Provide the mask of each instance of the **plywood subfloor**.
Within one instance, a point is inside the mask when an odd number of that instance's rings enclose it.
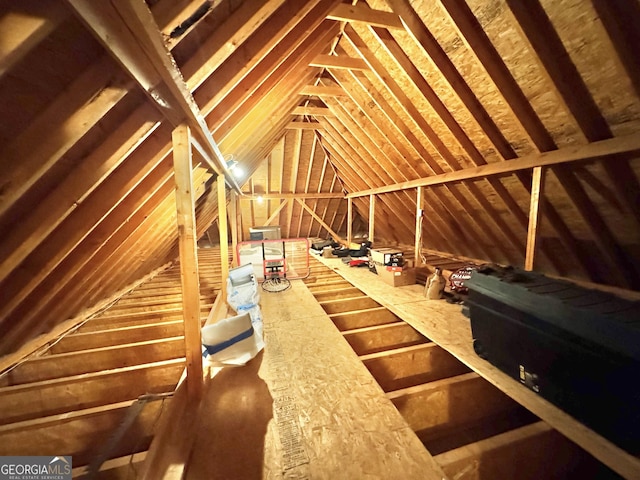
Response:
[[[461,361],[526,408],[609,467],[625,478],[640,478],[640,459],[629,454],[580,423],[541,397],[525,388],[510,377],[477,356],[473,350],[470,324],[469,319],[462,315],[460,306],[448,303],[443,300],[434,301],[425,299],[423,295],[424,285],[414,285],[392,288],[367,269],[350,267],[338,259],[317,257],[318,260],[330,268],[427,337],[451,353]]]
[[[224,369],[207,382],[204,412],[199,419],[200,427],[187,473],[187,479],[253,479],[338,479],[444,479],[444,474],[324,312],[302,281],[294,279],[291,290],[275,294],[262,292],[261,305],[264,318],[266,346],[264,352],[245,367]]]

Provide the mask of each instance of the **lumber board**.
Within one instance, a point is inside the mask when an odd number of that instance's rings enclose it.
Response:
[[[115,329],[101,330],[92,331],[70,334],[61,338],[49,348],[49,352],[53,354],[58,354],[81,350],[87,350],[112,346],[135,342],[140,342],[151,339],[157,339],[180,336],[184,333],[183,324],[181,320],[162,322],[146,325],[129,326]]]
[[[74,467],[89,464],[97,449],[96,438],[106,438],[112,430],[118,426],[133,401],[126,401],[93,408],[78,410],[61,414],[0,426],[0,455],[15,455],[17,451],[22,455],[59,455],[60,451],[72,456]],[[149,446],[156,422],[162,411],[173,399],[166,399],[161,401],[151,402],[145,405],[129,433],[113,454],[118,456],[128,454],[136,449],[145,450]]]
[[[429,340],[408,324],[405,322],[395,322],[393,323],[363,327],[350,330],[342,331],[344,337],[357,354],[361,356],[372,354],[394,348],[407,347],[413,345],[425,343]]]
[[[85,408],[134,399],[146,393],[162,393],[174,390],[184,366],[184,359],[176,359],[144,365],[139,365],[107,371],[77,375],[69,377],[0,388],[0,425],[36,418],[40,416],[48,416]]]
[[[31,358],[12,370],[7,376],[10,385],[16,385],[42,381],[131,366],[145,364],[184,357],[184,339],[181,335],[176,337],[147,341],[66,353],[47,355]]]
[[[314,297],[320,302],[323,301],[340,299],[341,298],[354,298],[360,296],[365,296],[357,288],[353,287],[349,288],[340,288],[329,290],[322,290],[313,292]]]
[[[339,330],[349,330],[377,325],[381,325],[396,322],[398,321],[398,317],[384,307],[374,307],[374,308],[355,310],[329,315],[333,322]]]
[[[319,302],[322,307],[328,314],[341,313],[356,310],[379,307],[380,305],[369,297],[363,296],[357,297],[343,298],[336,300],[328,300]]]
[[[438,455],[435,457],[447,475],[460,480],[480,480],[484,478],[516,478],[523,480],[578,478],[600,478],[598,474],[605,473],[601,466],[597,465],[593,458],[588,458],[587,454],[543,422],[539,421]]]
[[[474,372],[471,372],[419,385],[404,388],[387,393],[388,396],[412,428],[423,437],[432,438],[462,427],[466,424],[503,411],[513,409],[517,404],[503,393]]]
[[[425,300],[422,294],[423,287],[418,285],[399,287],[390,290],[388,285],[369,273],[358,269],[351,269],[335,259],[316,258],[318,261],[342,276],[393,313],[439,345],[506,394],[616,472],[626,478],[634,478],[640,476],[640,459],[626,452],[525,387],[481,358],[473,351],[471,330],[469,320],[461,312],[460,306],[441,301]]]
[[[385,392],[395,391],[413,386],[464,374],[470,372],[468,368],[445,350],[433,343],[397,348],[382,352],[361,356],[361,360]]]

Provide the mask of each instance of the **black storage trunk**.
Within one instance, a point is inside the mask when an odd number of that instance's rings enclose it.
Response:
[[[465,285],[469,287],[468,306],[476,353],[608,439],[633,454],[640,453],[640,302],[629,301],[603,292],[585,289],[568,282],[552,279],[539,274],[510,269],[483,268],[473,273]]]

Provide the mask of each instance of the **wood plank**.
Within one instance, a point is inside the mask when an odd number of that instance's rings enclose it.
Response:
[[[318,122],[304,121],[290,121],[285,127],[286,129],[303,130],[321,130],[322,126]]]
[[[399,16],[391,12],[380,10],[375,10],[370,8],[364,4],[358,4],[352,5],[343,3],[336,6],[327,17],[329,19],[350,22],[360,22],[369,25],[392,29],[404,29],[404,26]]]
[[[341,331],[344,337],[350,345],[359,356],[366,356],[378,352],[383,352],[391,349],[405,347],[429,342],[429,340],[408,324],[405,322],[395,322],[386,324],[369,326],[346,330],[342,329]],[[364,361],[364,357],[360,359]]]
[[[149,340],[132,343],[130,339],[127,344],[82,350],[74,352],[47,355],[32,358],[20,364],[8,373],[7,378],[10,385],[16,385],[42,381],[131,366],[156,362],[184,357],[184,340],[182,336],[169,338]]]
[[[386,393],[394,391],[468,373],[470,369],[445,350],[433,343],[427,343],[396,348],[382,352],[360,356],[361,360]]]
[[[524,480],[536,480],[542,478],[598,478],[598,475],[609,476],[607,472],[590,457],[543,422],[537,422],[440,454],[435,457],[447,475],[460,480],[479,480],[483,478],[516,478]]]
[[[134,402],[127,401],[118,403],[61,414],[13,424],[0,426],[0,455],[15,455],[17,451],[24,455],[57,455],[61,450],[72,456],[74,467],[86,465],[92,460],[96,450],[96,438],[108,438],[110,432],[118,426],[127,410]],[[128,455],[136,449],[145,450],[150,444],[158,417],[173,399],[166,399],[162,401],[150,402],[144,407],[128,435],[119,445],[114,455]]]
[[[468,318],[462,315],[459,306],[440,301],[432,301],[424,300],[422,294],[423,287],[417,285],[395,288],[390,292],[387,284],[376,278],[371,279],[371,273],[345,267],[337,260],[318,258],[318,261],[342,276],[393,313],[410,324],[424,335],[449,352],[495,386],[616,472],[626,478],[636,478],[640,473],[640,459],[631,455],[577,421],[518,382],[480,358],[473,350],[471,329]]]
[[[386,308],[377,306],[379,307],[369,308],[358,310],[353,310],[329,315],[336,326],[340,331],[346,330],[350,330],[378,325],[393,323],[398,322],[398,317],[396,316]]]
[[[85,408],[134,399],[146,393],[162,393],[173,390],[184,368],[184,359],[176,359],[148,364],[122,368],[108,371],[77,375],[60,379],[35,382],[28,384],[0,388],[0,424],[5,424],[28,420],[42,416],[54,415]]]
[[[373,194],[369,196],[369,208],[368,231],[368,236],[367,240],[374,243],[375,221],[376,200],[376,196]]]
[[[511,173],[521,170],[525,170],[540,166],[548,166],[580,161],[592,160],[603,157],[607,157],[607,161],[615,161],[621,153],[627,153],[640,150],[640,138],[636,135],[628,135],[582,145],[567,147],[554,151],[528,155],[504,162],[493,163],[481,166],[464,169],[454,172],[450,172],[425,178],[360,191],[347,194],[347,198],[352,198],[425,186]]]
[[[174,129],[172,136],[173,142],[174,175],[176,187],[176,199],[178,224],[183,316],[184,326],[184,338],[186,357],[187,385],[189,397],[194,400],[200,398],[202,391],[202,378],[203,374],[200,312],[199,281],[197,251],[197,236],[195,228],[196,223],[193,186],[191,148],[191,136],[189,127],[182,125]],[[225,183],[221,181],[223,190]],[[218,181],[223,177],[219,176]]]
[[[183,335],[184,330],[182,318],[172,321],[125,327],[107,330],[100,330],[89,332],[83,332],[66,335],[52,345],[49,350],[53,354],[69,353],[74,351],[95,349],[135,342],[140,342],[154,338],[156,339],[174,337]]]
[[[347,93],[339,86],[312,85],[306,85],[301,89],[299,93],[300,95],[315,96],[323,97],[324,96],[343,96]]]
[[[291,112],[292,115],[311,116],[311,117],[318,116],[329,116],[333,115],[330,109],[326,107],[295,107]]]
[[[526,252],[524,269],[529,271],[533,270],[534,266],[536,247],[541,237],[539,225],[542,221],[544,204],[544,175],[546,172],[543,167],[535,167],[533,170],[533,176],[531,192],[529,215],[529,224],[527,236]]]
[[[509,409],[513,409],[517,404],[506,395],[474,372],[464,374],[398,390],[387,393],[388,397],[411,426],[422,438],[431,439],[464,427],[464,425]]]
[[[337,300],[330,300],[319,302],[320,305],[328,314],[343,313],[351,311],[379,307],[380,305],[369,297],[360,297],[344,298]]]
[[[322,290],[313,292],[314,297],[320,302],[327,300],[332,300],[342,298],[351,298],[359,296],[363,296],[364,294],[354,287],[345,287],[347,288],[342,288],[330,290]]]
[[[331,69],[365,70],[368,70],[368,65],[360,58],[344,56],[345,55],[329,55],[323,54],[315,57],[309,64],[310,66]]]

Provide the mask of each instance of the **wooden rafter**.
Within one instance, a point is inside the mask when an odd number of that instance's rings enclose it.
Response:
[[[367,70],[367,64],[362,59],[350,57],[342,55],[318,55],[308,64],[313,67],[335,69],[362,70]]]
[[[173,126],[179,125],[184,119],[193,130],[195,135],[207,151],[211,162],[209,166],[219,174],[224,174],[227,182],[239,193],[239,188],[227,167],[222,155],[207,126],[201,113],[171,55],[164,43],[158,27],[151,12],[144,3],[128,0],[116,0],[99,4],[80,0],[67,0],[74,10],[88,26],[105,47],[142,88],[154,104]]]
[[[402,183],[350,193],[346,197],[366,196],[372,193],[380,193],[425,186],[478,178],[495,175],[503,175],[540,166],[550,166],[567,163],[591,160],[606,157],[615,162],[618,154],[639,151],[640,147],[640,138],[636,135],[628,135],[583,145],[568,147],[554,151],[538,154],[527,155],[507,162],[499,162],[460,170]]]
[[[334,20],[349,22],[361,22],[366,24],[384,28],[399,29],[404,29],[403,25],[398,15],[390,12],[379,10],[373,10],[361,2],[355,5],[351,5],[343,3],[336,6],[330,13],[327,18]]]

